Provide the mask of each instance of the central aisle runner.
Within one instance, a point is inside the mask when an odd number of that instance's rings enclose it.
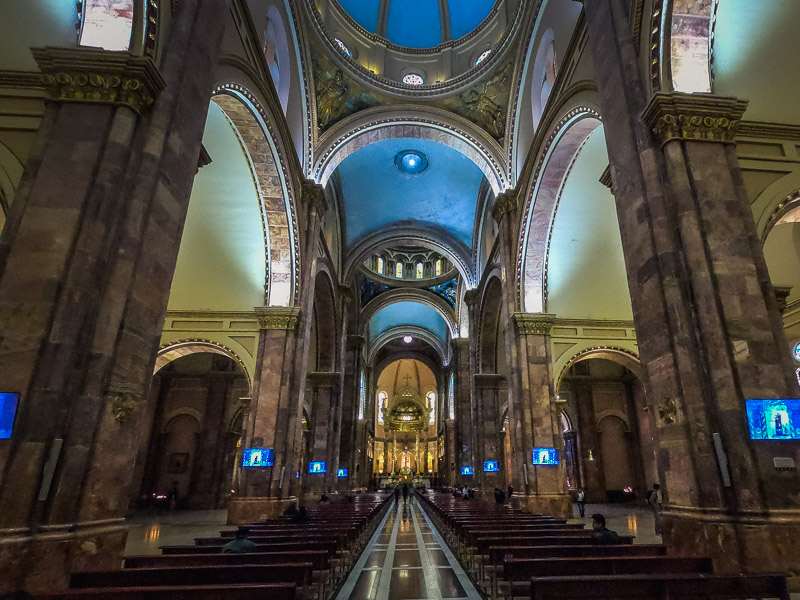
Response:
[[[461,598],[480,600],[481,596],[472,584],[457,561],[413,496],[406,501],[400,500],[395,510],[389,512],[360,557],[335,600],[435,600]]]

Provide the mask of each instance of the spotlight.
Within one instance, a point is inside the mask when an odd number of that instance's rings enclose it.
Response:
[[[404,336],[403,339],[404,343],[409,344],[411,343],[413,339],[412,336]]]

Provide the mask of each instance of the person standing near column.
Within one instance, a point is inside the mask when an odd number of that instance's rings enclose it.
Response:
[[[648,495],[647,501],[653,511],[655,530],[655,534],[659,536],[661,535],[661,519],[662,495],[659,484],[655,483]]]
[[[584,519],[585,513],[585,494],[584,489],[580,488],[577,493],[576,498],[580,517]]]

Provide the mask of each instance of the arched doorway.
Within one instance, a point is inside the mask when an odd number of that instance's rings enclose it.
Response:
[[[240,442],[249,394],[249,380],[237,361],[226,355],[211,351],[201,351],[179,356],[154,373],[148,401],[150,420],[142,424],[139,452],[135,469],[135,481],[139,482],[136,500],[140,508],[216,509],[224,507],[231,494],[236,491],[241,452]],[[170,508],[170,501],[174,495],[176,500]]]
[[[651,416],[646,406],[643,383],[632,370],[618,362],[603,358],[590,358],[577,361],[566,370],[561,380],[558,394],[562,409],[561,422],[564,432],[567,479],[570,489],[584,488],[588,502],[618,502],[644,497],[650,485],[658,479]]]

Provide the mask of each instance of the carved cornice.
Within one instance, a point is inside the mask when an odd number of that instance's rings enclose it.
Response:
[[[549,335],[556,318],[554,314],[544,313],[530,314],[532,313],[514,313],[512,317],[518,332],[521,335]]]
[[[258,317],[259,328],[264,329],[296,330],[300,317],[300,309],[293,307],[259,307],[256,310]]]
[[[468,307],[474,307],[480,299],[480,293],[478,289],[474,287],[474,289],[465,290],[463,298]]]
[[[474,374],[473,377],[477,388],[482,389],[495,389],[502,388],[507,386],[507,380],[505,376],[500,374],[488,374],[483,373],[479,374]]]
[[[320,388],[334,388],[338,386],[341,374],[338,372],[308,372],[306,376],[306,382],[309,387]]]
[[[734,143],[742,116],[749,102],[731,97],[724,97],[702,94],[667,93],[656,92],[641,116],[653,133],[657,142],[662,145],[674,140],[703,141],[722,143]]]
[[[6,70],[0,70],[0,87],[6,88],[25,89],[33,89],[40,90],[44,89],[41,74],[37,72]]]
[[[599,179],[599,182],[609,189],[614,194],[612,176],[611,178],[610,164],[604,170]]]
[[[158,93],[165,87],[165,83],[154,63],[149,57],[139,57],[132,54],[81,48],[70,49],[48,47],[30,49],[42,73],[41,80],[51,100],[61,102],[83,102],[126,106],[141,114],[153,104]]]
[[[492,211],[492,216],[495,221],[499,223],[505,214],[514,211],[518,208],[518,194],[517,190],[507,190],[497,196],[494,201]]]
[[[774,292],[779,309],[781,313],[785,312],[787,308],[788,302],[788,298],[791,292],[793,286],[773,286]]]
[[[800,141],[800,125],[766,122],[742,120],[739,125],[738,130],[737,137],[761,138]]]
[[[302,202],[312,207],[315,207],[320,215],[324,215],[328,208],[327,201],[324,194],[324,190],[321,185],[318,184],[311,180],[304,180],[302,184],[302,195],[301,193]]]
[[[212,158],[203,144],[201,142],[200,152],[198,158],[198,169],[207,166],[212,163]]]
[[[367,341],[365,336],[357,335],[347,335],[347,345],[348,349],[359,350],[365,347]]]
[[[352,304],[355,300],[355,296],[351,287],[342,285],[338,286],[339,294],[343,302],[348,304]]]

